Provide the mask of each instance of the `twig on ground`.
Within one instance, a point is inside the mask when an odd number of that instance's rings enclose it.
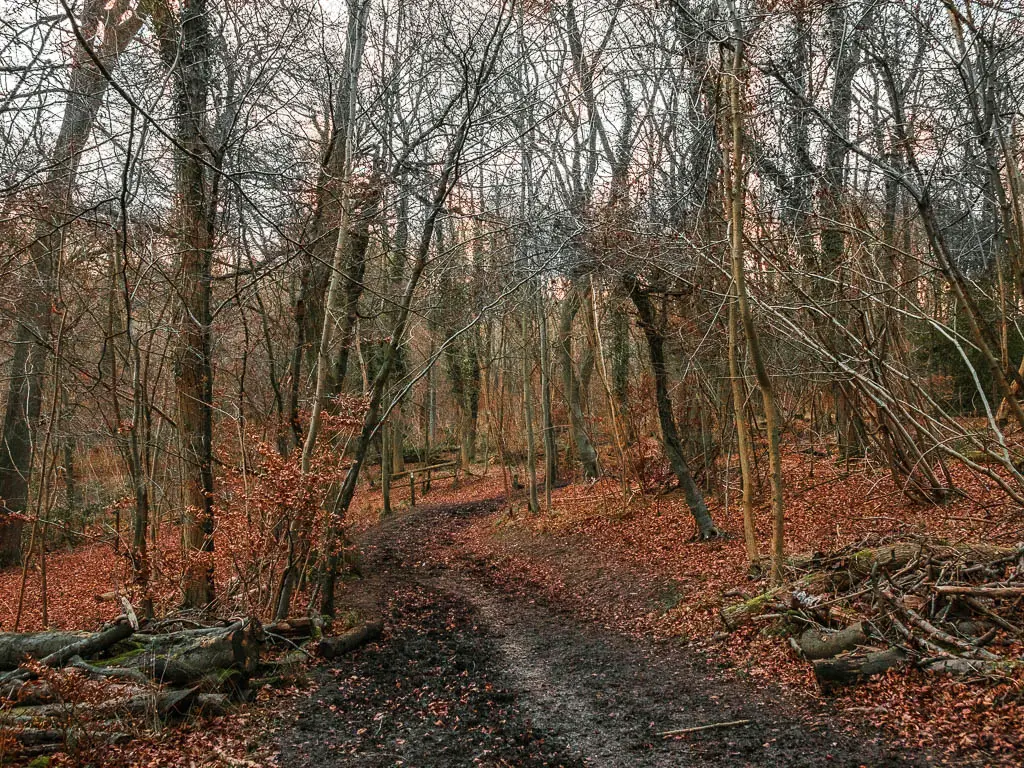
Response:
[[[681,735],[708,730],[730,727],[748,724],[752,721],[748,719],[742,719],[738,720],[719,722],[705,725],[659,732],[656,735],[664,737]]]

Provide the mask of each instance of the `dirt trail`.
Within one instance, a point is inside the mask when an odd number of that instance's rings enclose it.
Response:
[[[296,719],[280,726],[281,766],[589,766],[595,768],[659,768],[663,766],[901,766],[934,764],[925,757],[889,750],[878,733],[841,724],[828,710],[811,710],[785,693],[724,676],[704,657],[680,644],[639,642],[579,622],[551,607],[496,591],[469,570],[448,568],[425,552],[443,550],[467,517],[493,508],[486,504],[424,507],[388,520],[363,542],[369,577],[351,588],[350,607],[381,613],[387,627],[385,639],[317,672],[318,690],[301,706]],[[751,723],[669,739],[656,736],[660,731],[744,719]]]

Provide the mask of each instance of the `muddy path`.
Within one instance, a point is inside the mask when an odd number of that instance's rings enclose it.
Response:
[[[388,520],[363,541],[366,577],[347,591],[348,609],[381,616],[387,625],[384,639],[315,672],[317,689],[279,729],[282,766],[572,766],[606,768],[681,766],[898,766],[934,764],[925,757],[889,748],[879,733],[838,721],[827,708],[798,701],[785,692],[728,677],[706,658],[682,644],[638,642],[580,622],[555,608],[497,590],[472,568],[450,568],[437,556],[469,517],[494,507],[486,504],[426,506]],[[750,722],[666,739],[659,732],[738,720]]]

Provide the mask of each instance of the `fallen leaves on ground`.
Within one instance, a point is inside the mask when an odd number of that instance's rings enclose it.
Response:
[[[556,603],[587,619],[631,636],[683,637],[720,658],[722,664],[763,683],[778,683],[810,696],[821,697],[809,664],[795,656],[784,639],[753,626],[725,634],[718,613],[727,595],[754,596],[766,587],[764,581],[752,578],[746,561],[739,506],[709,502],[716,525],[726,533],[726,539],[704,543],[692,541],[696,529],[681,494],[635,496],[626,503],[615,480],[555,489],[551,510],[536,516],[500,511],[473,521],[453,547],[435,554],[457,567],[474,567],[503,589]],[[869,537],[929,537],[955,543],[1017,544],[1022,538],[1022,514],[997,488],[961,467],[950,468],[962,496],[939,508],[908,503],[888,476],[867,465],[835,463],[793,452],[785,456],[787,552],[831,551]],[[967,682],[941,674],[897,673],[849,689],[832,699],[839,710],[885,728],[905,744],[946,751],[954,764],[965,754],[983,752],[990,764],[1016,765],[1024,749],[1024,672],[1018,670],[999,683]],[[760,551],[766,554],[771,533],[767,499],[755,510]],[[488,498],[501,489],[493,479],[462,490],[461,501]]]
[[[713,501],[708,505],[725,539],[702,543],[692,541],[695,527],[680,493],[636,495],[624,500],[617,480],[571,485],[554,490],[551,509],[532,517],[519,499],[515,515],[502,500],[509,485],[493,468],[483,477],[465,476],[457,488],[450,480],[435,483],[426,502],[492,506],[495,511],[477,517],[423,554],[424,558],[475,570],[507,592],[560,605],[583,618],[631,636],[686,638],[732,669],[762,683],[782,684],[807,696],[820,697],[808,664],[796,658],[782,639],[750,626],[730,634],[723,632],[718,612],[726,595],[755,595],[766,585],[751,576],[746,562],[736,488],[728,506]],[[795,452],[785,455],[787,548],[789,552],[830,551],[870,536],[927,536],[954,542],[1019,543],[1023,516],[996,487],[960,467],[950,468],[963,495],[942,507],[916,506],[906,501],[889,476],[866,464],[838,463]],[[1024,676],[1019,672],[994,685],[976,684],[936,674],[893,674],[850,688],[833,698],[838,710],[879,725],[909,745],[947,750],[951,758],[981,750],[993,764],[1014,764],[1024,745]],[[92,543],[71,551],[50,553],[47,558],[48,608],[51,627],[89,629],[121,612],[119,602],[96,597],[123,589],[130,574],[126,559],[104,543]],[[252,743],[237,735],[253,724],[243,712],[212,723],[165,731],[122,748],[135,764],[169,765],[167,755],[195,755],[179,765],[272,765],[270,756],[251,756]],[[18,568],[0,572],[0,628],[11,630],[17,613],[22,575]],[[362,490],[347,521],[353,537],[379,521],[379,491]],[[20,629],[40,629],[41,572],[33,567],[27,574]],[[174,572],[178,536],[165,530],[161,557],[167,574]],[[755,511],[761,552],[766,553],[771,525],[765,501]],[[161,600],[170,605],[174,584],[167,578]],[[218,574],[227,573],[227,563],[218,563]]]

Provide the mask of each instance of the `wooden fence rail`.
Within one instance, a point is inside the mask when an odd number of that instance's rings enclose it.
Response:
[[[420,478],[421,493],[424,494],[428,492],[436,473],[442,473],[441,477],[448,476],[452,477],[458,486],[460,471],[459,461],[449,461],[424,467],[417,467],[393,474],[391,478],[392,482],[404,477],[408,477],[408,487],[410,494],[410,507],[415,507],[416,487],[417,474]],[[399,490],[402,486],[396,486],[392,493]]]

